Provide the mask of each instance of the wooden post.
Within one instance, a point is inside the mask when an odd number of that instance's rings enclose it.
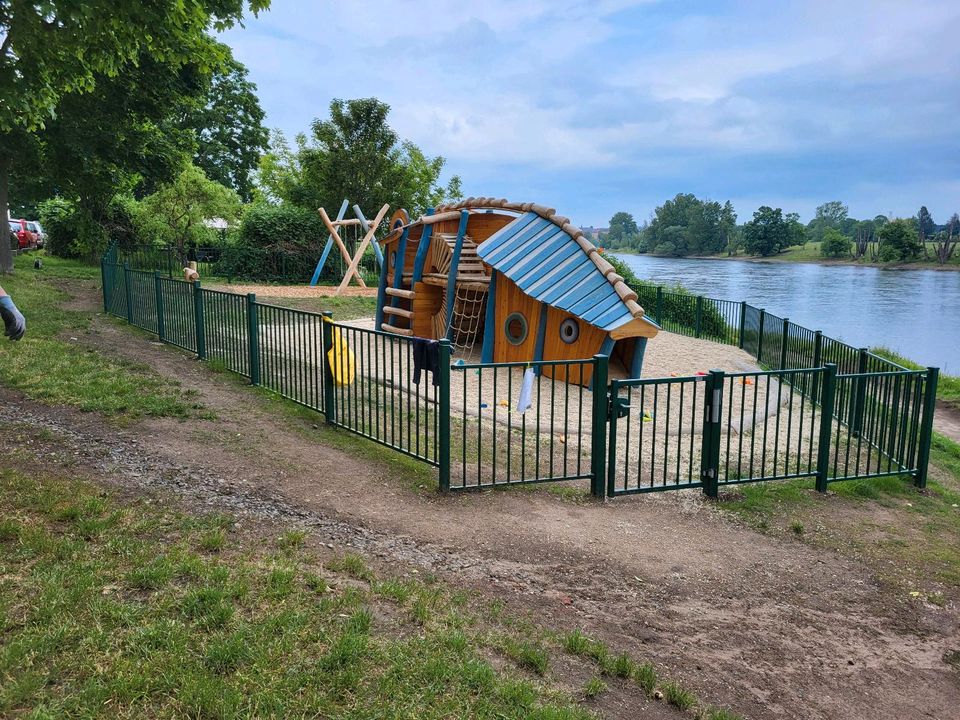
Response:
[[[366,249],[383,220],[389,208],[389,204],[385,204],[380,210],[369,227],[355,254],[354,258],[350,261],[348,255],[349,264],[344,276],[334,295],[339,295],[349,284],[351,275],[355,275],[360,281],[362,286],[365,287],[358,269],[359,264]]]

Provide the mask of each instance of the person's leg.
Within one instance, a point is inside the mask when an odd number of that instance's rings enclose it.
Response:
[[[4,289],[0,285],[0,318],[2,318],[5,328],[4,334],[12,340],[18,340],[23,337],[26,329],[26,324],[25,319]]]

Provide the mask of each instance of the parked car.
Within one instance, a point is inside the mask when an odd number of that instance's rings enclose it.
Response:
[[[37,226],[35,222],[22,219],[11,219],[10,223],[11,229],[16,231],[18,239],[18,248],[22,250],[37,246],[39,237]]]
[[[37,235],[37,246],[39,249],[43,249],[45,245],[46,235],[40,223],[35,221],[31,221],[35,227]]]

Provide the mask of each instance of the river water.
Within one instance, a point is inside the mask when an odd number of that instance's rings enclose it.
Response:
[[[720,299],[742,300],[857,347],[886,346],[921,364],[936,366],[951,374],[960,374],[960,271],[894,270],[855,266],[826,266],[813,263],[772,263],[732,260],[697,260],[622,254],[617,256],[628,264],[640,279],[666,285],[678,282],[694,293]]]

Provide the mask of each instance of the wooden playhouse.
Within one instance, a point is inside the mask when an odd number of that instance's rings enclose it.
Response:
[[[384,258],[379,285],[376,328],[392,333],[434,339],[448,338],[459,352],[471,352],[480,343],[480,356],[483,362],[518,362],[588,358],[597,353],[610,354],[612,373],[639,378],[647,339],[655,336],[659,328],[645,316],[636,295],[579,229],[549,207],[489,198],[470,198],[459,203],[441,206],[412,222],[401,209],[390,220],[390,231],[382,243]],[[588,383],[588,375],[570,381]]]

